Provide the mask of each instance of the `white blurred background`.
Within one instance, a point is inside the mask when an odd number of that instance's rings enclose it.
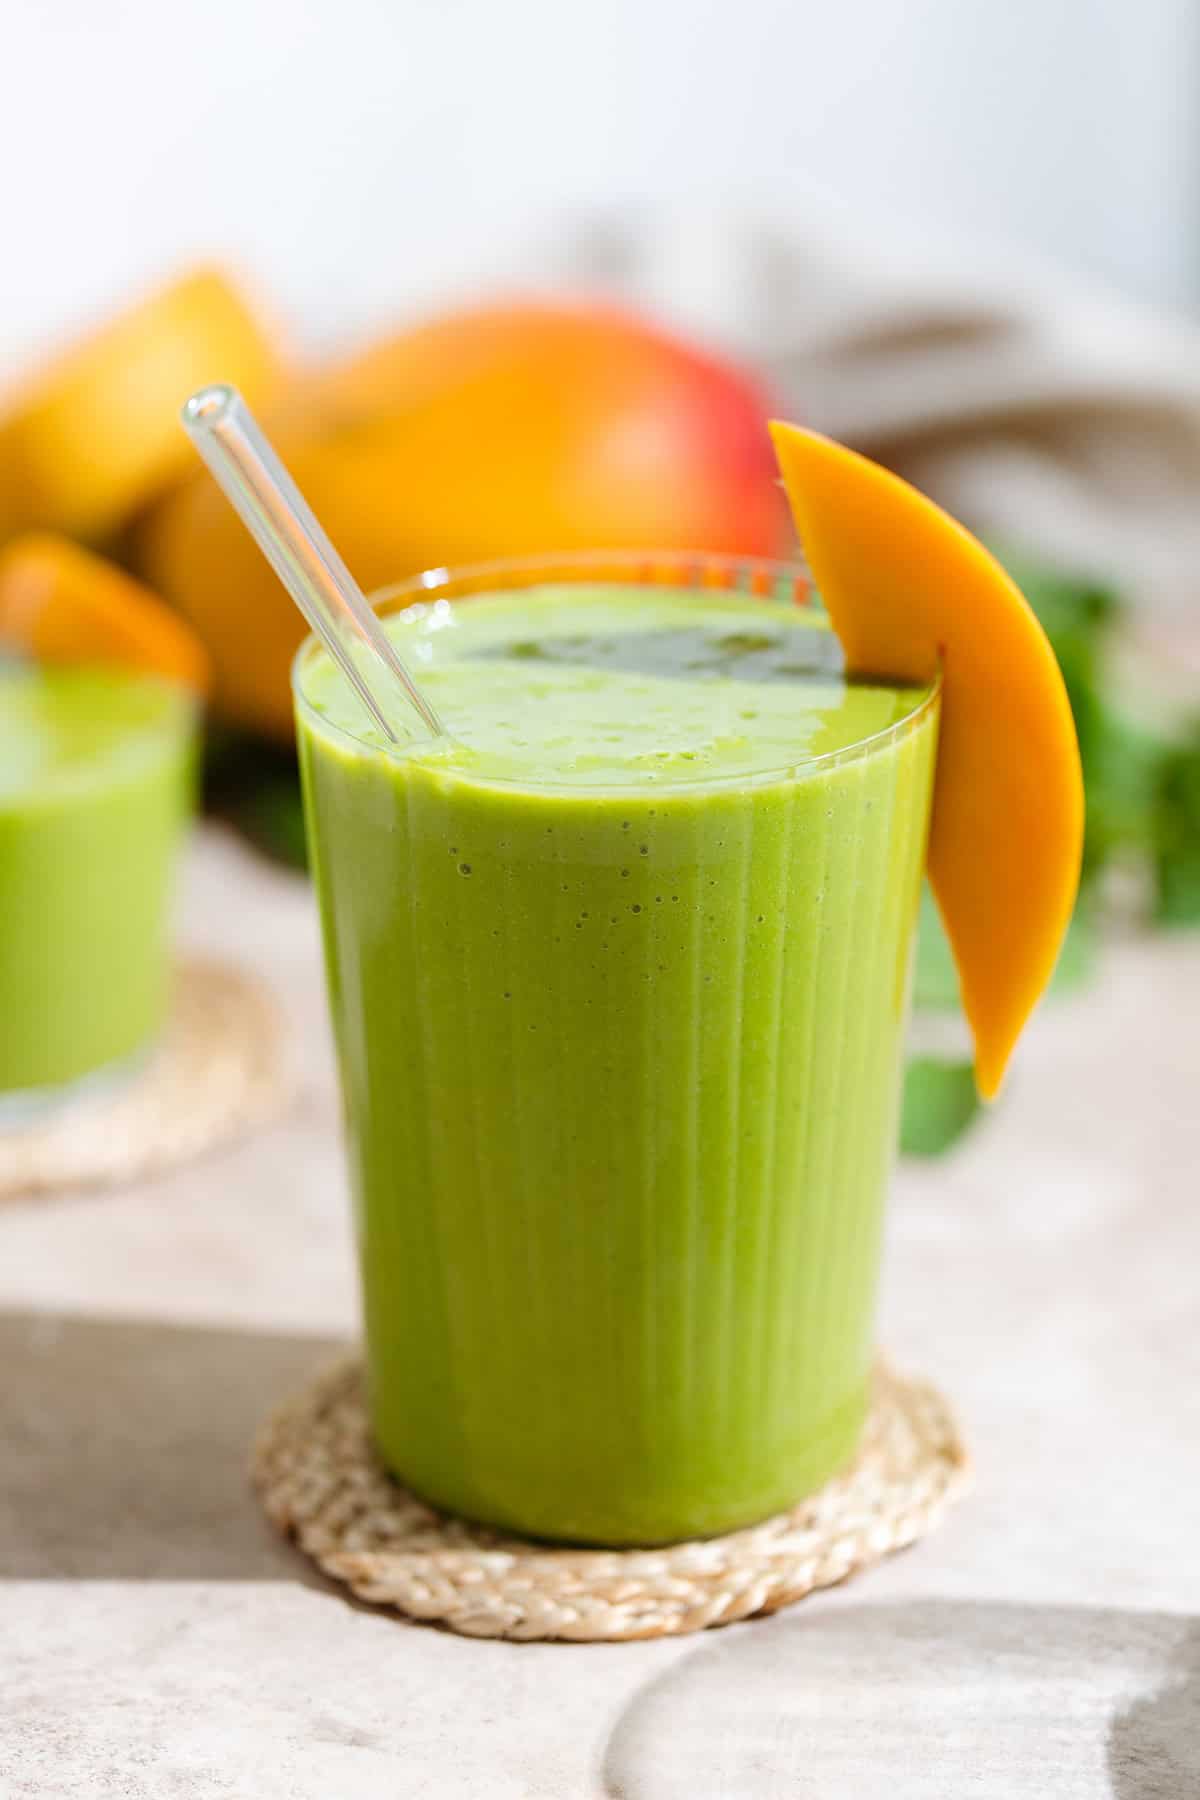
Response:
[[[19,0],[6,11],[6,77],[0,123],[5,249],[0,296],[0,372],[15,372],[32,351],[178,261],[206,251],[229,255],[279,297],[308,342],[325,345],[369,324],[460,294],[479,279],[536,271],[536,249],[589,221],[704,209],[791,226],[822,210],[862,239],[883,227],[950,242],[968,264],[980,246],[1029,256],[1165,307],[1200,309],[1200,5],[1188,0],[658,0],[210,0],[202,7],[143,0]]]

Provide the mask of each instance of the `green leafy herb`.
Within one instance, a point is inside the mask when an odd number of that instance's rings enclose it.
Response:
[[[307,867],[304,820],[295,752],[241,732],[218,727],[210,729],[206,743],[203,770],[203,790],[206,809],[230,822],[266,854],[295,868]]]
[[[930,1157],[943,1154],[959,1140],[980,1111],[980,1103],[975,1089],[973,1068],[970,1062],[918,1056],[908,1062],[904,1082],[901,1121],[900,1144],[903,1153],[911,1156]]]
[[[306,869],[308,860],[304,814],[298,780],[279,778],[250,792],[234,812],[234,821],[257,847],[275,859],[297,869]]]
[[[1156,881],[1155,919],[1162,925],[1173,927],[1200,925],[1200,719],[1196,720],[1173,748],[1160,760],[1153,802],[1154,865]]]
[[[960,991],[957,971],[949,942],[945,934],[932,893],[927,884],[922,889],[918,917],[913,984],[913,1003],[916,1010],[945,1011],[958,1010],[960,1006]]]
[[[1099,949],[1099,934],[1095,908],[1087,891],[1081,897],[1067,931],[1049,990],[1051,995],[1061,996],[1086,985],[1094,975]]]

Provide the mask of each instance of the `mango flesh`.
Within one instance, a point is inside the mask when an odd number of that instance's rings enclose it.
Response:
[[[202,697],[207,691],[210,673],[207,652],[190,627],[139,582],[111,562],[54,533],[26,533],[14,539],[0,550],[0,649],[45,664],[99,664],[143,671],[183,685]]]
[[[0,405],[0,535],[33,528],[52,529],[85,541],[105,541],[188,465],[188,450],[176,423],[180,398],[218,372],[241,387],[252,405],[263,405],[280,391],[284,366],[272,343],[236,288],[218,270],[198,269],[165,286],[71,348]]]
[[[928,680],[940,664],[943,674],[942,720],[928,857],[929,876],[958,967],[964,1008],[974,1036],[977,1087],[985,1099],[996,1094],[1017,1039],[1053,972],[1075,902],[1082,850],[1084,798],[1078,745],[1064,681],[1045,633],[1019,590],[989,552],[959,524],[902,479],[840,444],[792,425],[775,423],[770,429],[801,546],[844,650],[849,671],[910,681]]]
[[[537,551],[663,547],[761,554],[777,549],[785,528],[760,392],[742,373],[612,309],[520,303],[459,312],[403,333],[311,380],[265,421],[296,480],[359,581],[369,590],[426,569]],[[217,705],[231,720],[287,738],[292,731],[287,669],[304,630],[301,618],[205,471],[200,470],[156,509],[143,536],[141,566],[148,580],[192,621],[214,656]]]

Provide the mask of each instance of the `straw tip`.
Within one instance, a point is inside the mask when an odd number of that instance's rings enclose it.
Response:
[[[182,420],[187,427],[211,427],[217,425],[227,414],[238,400],[237,390],[229,384],[218,383],[209,385],[197,391],[186,401],[182,409]]]

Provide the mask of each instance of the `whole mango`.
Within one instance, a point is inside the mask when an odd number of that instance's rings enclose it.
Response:
[[[200,268],[184,274],[129,307],[28,377],[0,408],[0,537],[29,529],[51,529],[87,542],[106,542],[188,467],[188,447],[177,425],[178,406],[189,390],[210,378],[214,369],[241,387],[254,407],[268,404],[283,388],[283,362],[269,335],[236,286],[218,269]]]
[[[765,423],[765,399],[745,373],[625,313],[607,307],[512,303],[453,313],[401,334],[315,376],[266,422],[280,452],[357,579],[369,590],[427,568],[537,551],[661,547],[769,555],[787,535]],[[280,736],[291,735],[288,665],[304,630],[299,614],[206,472],[199,471],[158,506],[142,539],[142,568],[148,580],[190,617],[214,658],[217,704],[229,719]]]

